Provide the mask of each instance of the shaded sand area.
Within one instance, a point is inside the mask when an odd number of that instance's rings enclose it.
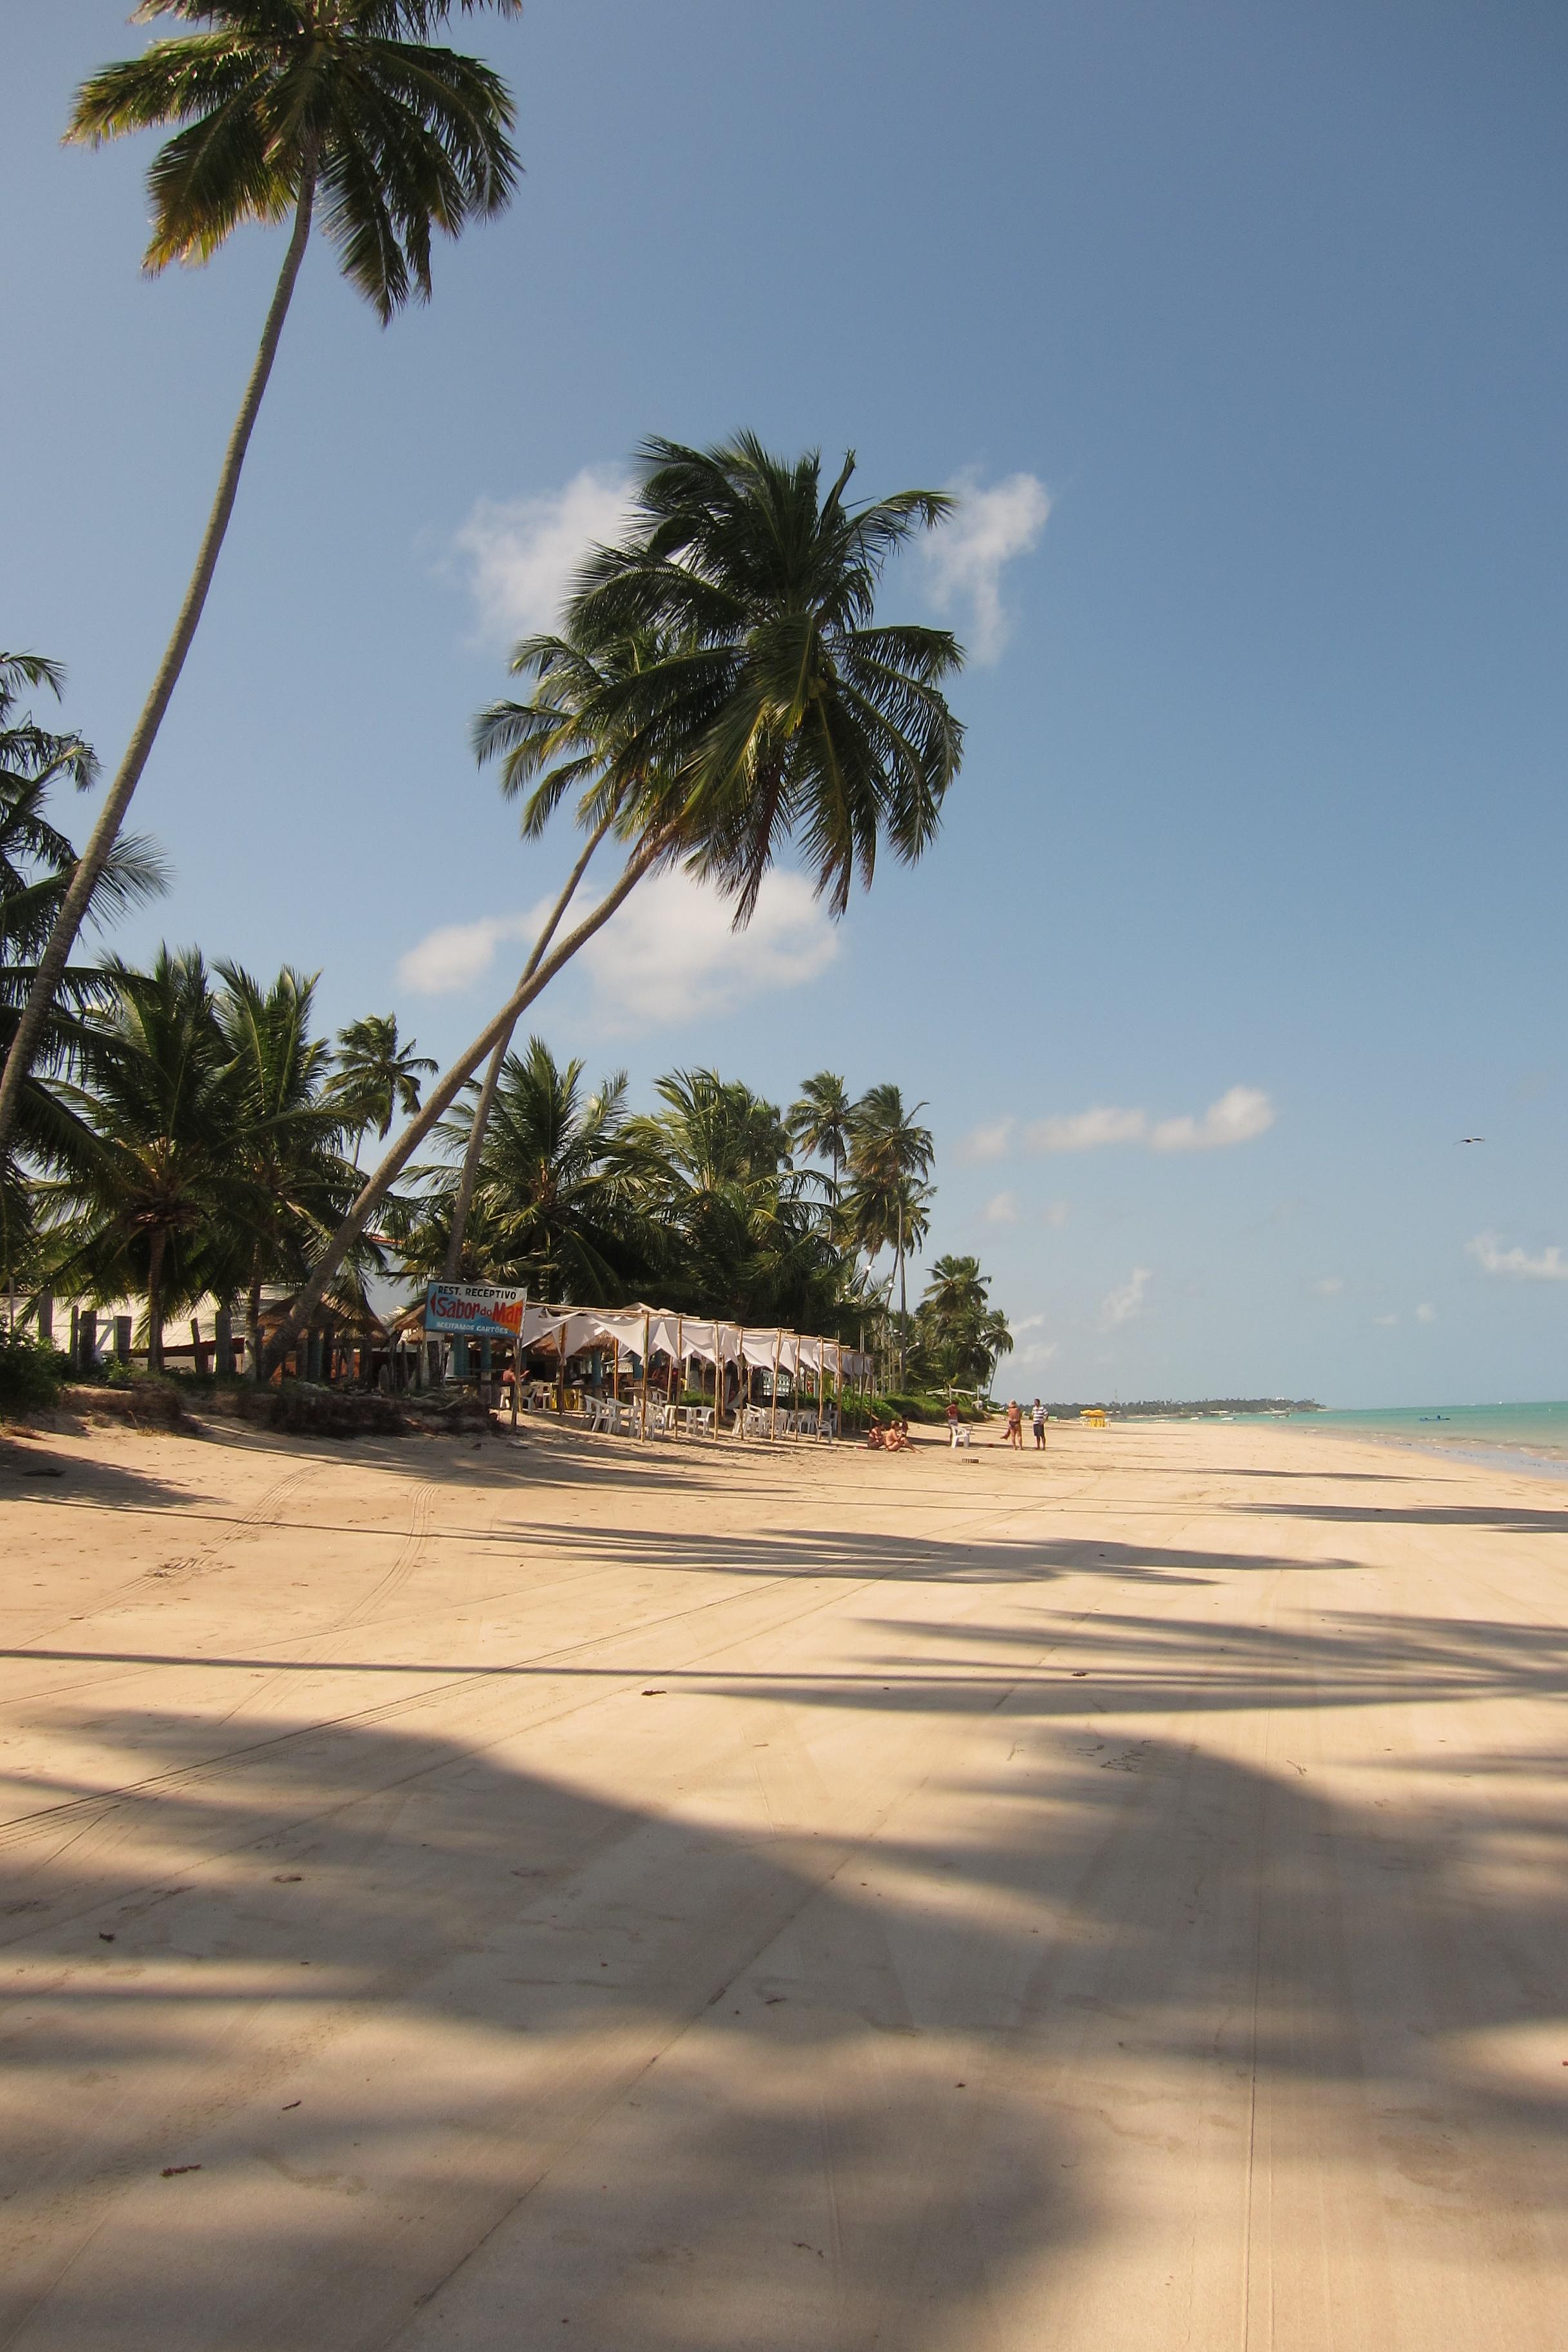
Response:
[[[1563,1752],[1568,1497],[1553,1486],[1316,1434],[1230,1424],[1058,1433],[1046,1457],[651,1447],[531,1428],[521,1447],[431,1440],[331,1447],[230,1429],[202,1441],[118,1432],[12,1448],[4,1475],[1,2345],[31,2352],[538,2352],[1039,2351],[1537,2347],[1563,2339],[1568,2100]],[[21,1453],[64,1465],[58,1481],[16,1476]]]

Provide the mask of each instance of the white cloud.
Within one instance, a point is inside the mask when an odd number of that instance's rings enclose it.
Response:
[[[730,905],[716,891],[677,871],[647,879],[566,970],[584,972],[594,986],[593,1017],[600,1029],[618,1033],[658,1027],[702,1013],[721,1013],[763,991],[797,987],[817,978],[839,953],[838,933],[802,876],[776,871],[764,879],[749,928],[734,932]],[[406,989],[428,995],[470,988],[488,974],[501,942],[535,939],[549,908],[542,902],[521,915],[482,918],[434,929],[399,959],[398,978]],[[573,910],[579,920],[592,903],[584,899]]]
[[[1019,1369],[1042,1366],[1055,1357],[1058,1351],[1058,1342],[1035,1342],[1019,1351],[1011,1360]]]
[[[1079,1114],[1048,1118],[1033,1122],[1025,1132],[1027,1147],[1035,1152],[1079,1151],[1124,1143],[1141,1143],[1145,1139],[1148,1124],[1144,1112],[1100,1107]]]
[[[1495,1233],[1482,1233],[1465,1245],[1487,1273],[1525,1279],[1551,1281],[1568,1280],[1568,1262],[1560,1244],[1552,1244],[1532,1258],[1519,1245],[1504,1252]]]
[[[1157,1151],[1202,1150],[1227,1148],[1255,1139],[1273,1125],[1276,1114],[1268,1095],[1258,1089],[1237,1085],[1208,1108],[1200,1120],[1187,1115],[1168,1119],[1155,1126],[1150,1139],[1152,1148]]]
[[[1141,1312],[1147,1286],[1152,1277],[1152,1270],[1145,1267],[1134,1267],[1128,1284],[1107,1296],[1101,1309],[1101,1319],[1106,1328],[1113,1328],[1132,1319]]]
[[[1391,1313],[1373,1318],[1374,1324],[1381,1328],[1393,1328],[1396,1326],[1399,1318],[1396,1315]]]
[[[1342,1278],[1335,1275],[1319,1278],[1311,1286],[1317,1295],[1325,1298],[1335,1297],[1342,1293],[1345,1286]]]
[[[542,910],[535,916],[485,917],[467,923],[442,926],[431,931],[398,960],[397,975],[401,986],[420,994],[448,993],[468,988],[488,973],[500,943],[535,936],[543,919]]]
[[[982,665],[997,661],[1011,631],[1001,596],[1001,573],[1005,564],[1033,550],[1051,511],[1051,499],[1044,485],[1033,474],[1017,473],[988,488],[981,489],[971,478],[963,478],[954,487],[960,502],[954,517],[921,541],[921,549],[931,579],[934,600],[943,613],[961,604],[968,608],[967,641],[972,656]]]
[[[1065,1201],[1058,1200],[1047,1203],[1042,1213],[1042,1222],[1050,1229],[1060,1230],[1068,1224],[1070,1214],[1070,1204]]]
[[[1099,1106],[1077,1114],[1049,1117],[1032,1122],[1024,1132],[1026,1148],[1039,1153],[1081,1151],[1120,1145],[1144,1146],[1160,1152],[1226,1149],[1255,1139],[1273,1125],[1277,1113],[1267,1092],[1238,1085],[1229,1089],[1200,1116],[1185,1114],[1153,1122],[1142,1109]]]
[[[630,488],[625,477],[605,467],[584,467],[560,491],[507,501],[480,499],[454,536],[455,551],[465,560],[482,636],[504,642],[521,635],[552,630],[557,625],[563,603],[589,549],[621,536],[628,520]]]
[[[1416,1320],[1421,1323],[1430,1325],[1438,1318],[1436,1307],[1428,1303],[1418,1304],[1415,1311]]]
[[[1028,1330],[1043,1327],[1046,1318],[1043,1313],[1038,1313],[1011,1320],[1008,1328],[1016,1337]]]
[[[994,1196],[987,1203],[984,1212],[984,1220],[991,1224],[1008,1225],[1017,1223],[1019,1215],[1016,1195],[1011,1192],[1002,1192]]]
[[[962,1141],[959,1148],[961,1158],[970,1161],[983,1161],[998,1158],[1005,1154],[1016,1122],[1010,1116],[974,1129]]]
[[[643,885],[582,952],[581,960],[595,982],[596,1013],[602,1026],[617,1033],[652,1028],[702,1015],[722,1014],[745,999],[768,991],[796,988],[820,977],[839,953],[839,932],[803,877],[779,870],[765,877],[750,925],[741,933],[731,929],[731,906],[714,890],[678,871],[658,875]]]

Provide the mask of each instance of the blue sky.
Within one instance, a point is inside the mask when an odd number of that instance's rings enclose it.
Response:
[[[175,889],[121,945],[194,940],[258,967],[319,966],[328,1021],[389,1007],[436,1053],[462,1044],[489,1010],[521,919],[569,861],[566,837],[531,848],[465,749],[469,715],[501,688],[508,629],[529,618],[645,433],[702,441],[747,424],[781,446],[856,447],[865,488],[967,484],[960,535],[889,579],[887,611],[951,619],[979,655],[955,693],[970,747],[941,843],[917,871],[889,869],[832,936],[787,883],[739,954],[700,908],[658,906],[540,1011],[552,1044],[648,1083],[672,1064],[713,1063],[782,1098],[824,1065],[929,1101],[942,1181],[933,1247],[978,1250],[1020,1332],[1014,1382],[1058,1396],[1283,1391],[1343,1404],[1560,1396],[1568,1389],[1568,1056],[1563,1048],[1565,425],[1568,21],[1552,5],[1318,0],[1311,8],[808,0],[745,10],[707,0],[532,0],[521,24],[464,31],[513,81],[527,176],[510,215],[438,254],[436,302],[383,332],[319,247],[309,260],[205,623],[135,808],[175,864]],[[279,258],[279,239],[247,232],[205,270],[142,281],[144,143],[89,155],[57,144],[75,80],[137,43],[121,0],[16,0],[0,109],[6,346],[0,636],[68,663],[70,718],[116,757],[172,618]]]

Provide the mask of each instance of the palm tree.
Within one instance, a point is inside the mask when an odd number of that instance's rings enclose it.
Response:
[[[420,1143],[525,1010],[649,872],[677,863],[716,882],[746,922],[769,865],[793,837],[835,914],[844,910],[855,878],[870,884],[879,843],[908,862],[931,845],[962,754],[962,731],[941,688],[963,656],[946,631],[874,625],[875,594],[886,559],[916,532],[945,519],[952,501],[922,490],[857,506],[847,499],[851,457],[824,496],[817,452],[788,464],[747,436],[705,452],[658,440],[644,446],[635,527],[622,546],[597,551],[568,610],[563,640],[592,659],[644,634],[658,643],[647,667],[606,680],[581,715],[604,759],[577,810],[580,824],[615,830],[631,847],[617,881],[566,936],[538,950],[507,1002],[446,1072],[362,1191],[273,1344],[280,1352],[322,1293],[334,1267]],[[583,868],[581,860],[545,929],[548,941]]]
[[[933,1261],[926,1288],[920,1302],[921,1309],[937,1328],[954,1332],[987,1312],[989,1279],[982,1275],[977,1257],[948,1254]]]
[[[923,1102],[906,1109],[900,1088],[891,1083],[871,1087],[854,1106],[851,1121],[853,1192],[852,1213],[856,1229],[873,1256],[882,1246],[893,1246],[900,1297],[900,1381],[903,1376],[908,1315],[906,1273],[909,1247],[925,1237],[932,1190],[925,1181],[934,1157],[934,1144],[930,1130],[914,1124]]]
[[[949,1382],[970,1377],[980,1386],[987,1380],[998,1354],[1012,1349],[1013,1340],[1005,1317],[989,1304],[989,1278],[982,1275],[977,1257],[948,1255],[935,1260],[917,1312],[917,1329]]]
[[[436,1060],[416,1054],[416,1041],[401,1042],[395,1014],[367,1016],[352,1023],[339,1033],[331,1090],[346,1129],[354,1138],[353,1165],[357,1171],[363,1135],[373,1127],[384,1142],[398,1112],[410,1118],[420,1109],[421,1081],[439,1068]]]
[[[1005,1316],[1001,1310],[991,1308],[983,1318],[976,1332],[974,1343],[977,1385],[988,1389],[997,1362],[1002,1356],[1013,1351],[1015,1344],[1013,1334]]]
[[[141,0],[132,22],[174,17],[203,29],[162,41],[89,79],[78,94],[68,137],[95,146],[127,133],[181,125],[154,159],[148,177],[153,224],[144,266],[153,275],[172,263],[204,264],[242,223],[293,227],[184,599],[146,702],[53,927],[0,1078],[0,1154],[5,1150],[21,1086],[97,882],[150,753],[200,621],[318,205],[347,277],[387,324],[414,292],[429,299],[432,229],[457,236],[470,219],[497,213],[509,202],[519,163],[507,136],[514,112],[502,79],[481,62],[430,43],[429,35],[449,19],[454,0]],[[521,0],[456,0],[466,15],[485,5],[515,16]]]
[[[534,1035],[524,1054],[505,1056],[472,1194],[469,1242],[458,1267],[479,1279],[525,1284],[535,1297],[603,1306],[621,1301],[639,1255],[628,1180],[630,1161],[624,1141],[626,1073],[608,1075],[591,1094],[584,1086],[584,1064],[578,1058],[558,1066],[543,1039]],[[445,1272],[460,1169],[450,1166],[408,1220],[401,1255],[410,1274]],[[459,1118],[438,1129],[439,1139],[455,1150],[468,1143],[473,1121]]]
[[[689,1309],[760,1324],[800,1309],[803,1286],[817,1286],[835,1257],[819,1198],[822,1178],[793,1169],[787,1128],[775,1106],[711,1069],[673,1072],[657,1083],[662,1111],[627,1122],[626,1140],[640,1155],[638,1183],[649,1228],[666,1238],[665,1283]]]
[[[265,1281],[300,1279],[324,1234],[331,1231],[355,1190],[356,1171],[338,1151],[345,1114],[328,1083],[331,1049],[310,1034],[315,981],[287,967],[266,987],[237,963],[217,966],[223,985],[214,1009],[227,1056],[226,1078],[232,1105],[234,1164],[247,1191],[249,1214],[224,1234],[226,1265],[208,1277],[222,1297],[245,1285],[247,1362],[253,1379],[260,1379],[260,1303]]]
[[[833,1170],[832,1192],[836,1203],[840,1194],[843,1166],[849,1154],[852,1103],[843,1078],[826,1070],[803,1082],[800,1098],[788,1108],[787,1122],[795,1147],[812,1156],[828,1158]]]
[[[97,1148],[86,1162],[41,1186],[58,1283],[105,1299],[133,1291],[146,1296],[149,1370],[163,1370],[163,1324],[169,1306],[197,1297],[206,1285],[216,1235],[226,1237],[249,1222],[259,1204],[235,1163],[236,1103],[227,1081],[228,1057],[204,961],[195,950],[173,956],[164,947],[147,973],[113,960],[105,968],[116,993],[95,1064],[91,1094],[66,1089],[95,1135]]]
[[[93,752],[78,734],[56,734],[16,709],[22,689],[43,686],[58,696],[63,683],[59,666],[35,655],[0,655],[0,1052],[9,1045],[36,974],[37,963],[77,867],[74,845],[46,813],[51,787],[65,779],[85,786],[97,771]],[[25,1179],[24,1167],[56,1174],[82,1167],[94,1150],[91,1129],[50,1080],[87,1071],[101,1042],[92,1013],[108,1000],[103,976],[97,971],[66,968],[18,1092],[11,1150],[0,1158],[0,1216],[7,1292],[34,1254],[37,1237],[33,1188]],[[89,919],[102,922],[164,887],[163,867],[146,842],[129,835],[120,841],[102,868],[89,910]]]
[[[96,754],[78,733],[57,734],[44,728],[31,714],[16,715],[16,704],[23,688],[46,688],[60,700],[64,687],[63,666],[42,656],[0,652],[0,793],[11,801],[30,785],[43,794],[61,777],[86,790],[99,773]]]
[[[608,773],[625,747],[625,733],[604,729],[599,706],[609,687],[647,667],[661,650],[657,638],[646,632],[591,652],[553,635],[532,635],[514,646],[510,666],[514,675],[531,676],[535,689],[528,699],[498,702],[479,714],[472,738],[479,762],[501,759],[501,791],[509,799],[525,794],[521,830],[525,839],[538,838],[567,792],[579,792],[578,820],[587,833],[586,843],[523,971],[525,982],[535,971],[596,850],[636,787],[640,799],[647,794],[648,779],[642,772]],[[516,1020],[497,1039],[473,1111],[450,1221],[443,1278],[457,1278],[489,1122]]]

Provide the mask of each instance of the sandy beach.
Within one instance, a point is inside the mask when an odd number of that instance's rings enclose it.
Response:
[[[911,1455],[597,1441],[530,1424],[522,1444],[414,1439],[330,1446],[228,1428],[203,1438],[99,1430],[5,1447],[3,1891],[6,2004],[0,2343],[21,2352],[508,2352],[556,2341],[590,2352],[912,2351],[1541,2347],[1562,2336],[1568,2085],[1562,1769],[1568,1497],[1556,1485],[1307,1431],[1235,1424],[1055,1431],[1046,1456],[920,1444]]]

